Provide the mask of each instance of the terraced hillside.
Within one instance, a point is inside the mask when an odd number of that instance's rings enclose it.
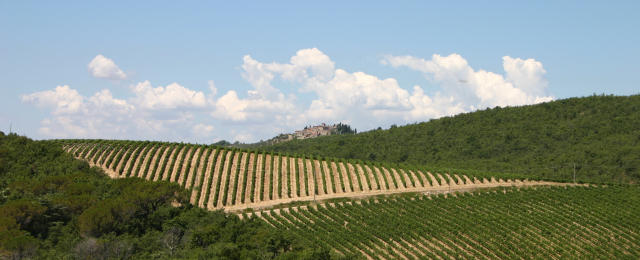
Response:
[[[636,186],[626,187],[565,187],[509,188],[460,194],[428,196],[418,194],[338,202],[309,206],[302,206],[242,214],[246,217],[260,218],[275,229],[291,232],[299,239],[329,247],[344,255],[355,255],[370,259],[598,259],[640,259],[640,189]]]
[[[409,192],[444,192],[494,187],[545,185],[567,185],[542,181],[494,178],[487,176],[474,176],[450,173],[433,173],[417,168],[399,168],[381,164],[366,164],[361,162],[335,159],[324,159],[299,157],[202,145],[170,143],[96,140],[62,140],[64,150],[78,158],[100,167],[112,178],[137,177],[155,181],[162,180],[178,183],[191,191],[190,200],[192,204],[209,209],[224,209],[228,211],[240,211],[247,208],[255,209],[299,201],[309,201],[348,197],[358,197]]]

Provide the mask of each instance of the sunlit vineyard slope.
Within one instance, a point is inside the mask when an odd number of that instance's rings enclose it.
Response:
[[[129,177],[137,177],[149,180],[176,182],[187,189],[191,189],[190,203],[208,209],[224,209],[228,211],[236,211],[248,208],[261,208],[300,201],[312,201],[346,197],[355,197],[410,192],[444,192],[491,187],[544,185],[566,185],[566,184],[532,180],[502,178],[498,177],[452,173],[434,173],[418,168],[400,168],[383,164],[366,164],[360,161],[356,161],[320,158],[312,158],[224,148],[213,146],[170,143],[98,140],[67,140],[61,141],[65,150],[80,159],[87,161],[93,166],[101,167],[112,178]]]

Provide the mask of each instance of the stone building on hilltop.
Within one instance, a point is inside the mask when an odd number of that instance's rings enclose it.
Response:
[[[295,131],[294,135],[296,139],[301,139],[314,138],[314,137],[330,135],[337,129],[337,125],[332,125],[330,126],[323,123],[321,125],[306,127],[302,130],[299,130]]]

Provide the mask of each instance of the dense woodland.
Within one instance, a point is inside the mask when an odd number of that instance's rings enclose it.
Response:
[[[0,131],[0,257],[9,259],[32,258],[64,259],[71,258],[86,259],[169,258],[270,259],[329,259],[329,249],[308,244],[280,231],[267,228],[264,223],[256,219],[242,220],[233,215],[227,215],[220,211],[208,211],[189,205],[188,191],[174,183],[145,181],[138,178],[110,179],[98,168],[90,168],[87,163],[73,158],[62,150],[58,143],[47,141],[34,141],[14,134],[6,135]]]
[[[386,130],[374,130],[352,135],[339,135],[292,141],[258,148],[286,153],[303,154],[425,166],[442,171],[480,171],[512,174],[555,180],[572,181],[575,174],[576,181],[616,183],[638,183],[640,179],[640,95],[626,96],[594,96],[567,99],[527,106],[502,108],[498,107],[399,127],[394,126]]]

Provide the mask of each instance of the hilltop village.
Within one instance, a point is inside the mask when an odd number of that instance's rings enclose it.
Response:
[[[289,139],[302,139],[313,138],[321,136],[330,135],[337,129],[337,125],[336,124],[332,125],[327,125],[324,123],[320,124],[322,125],[304,127],[304,129],[295,131],[294,134],[289,134],[287,135]]]
[[[292,133],[281,134],[265,142],[278,143],[289,141],[296,139],[300,140],[314,138],[318,137],[339,134],[352,134],[357,133],[357,130],[351,128],[349,125],[340,123],[331,125],[323,123],[313,126],[306,126],[301,130],[297,130]]]

